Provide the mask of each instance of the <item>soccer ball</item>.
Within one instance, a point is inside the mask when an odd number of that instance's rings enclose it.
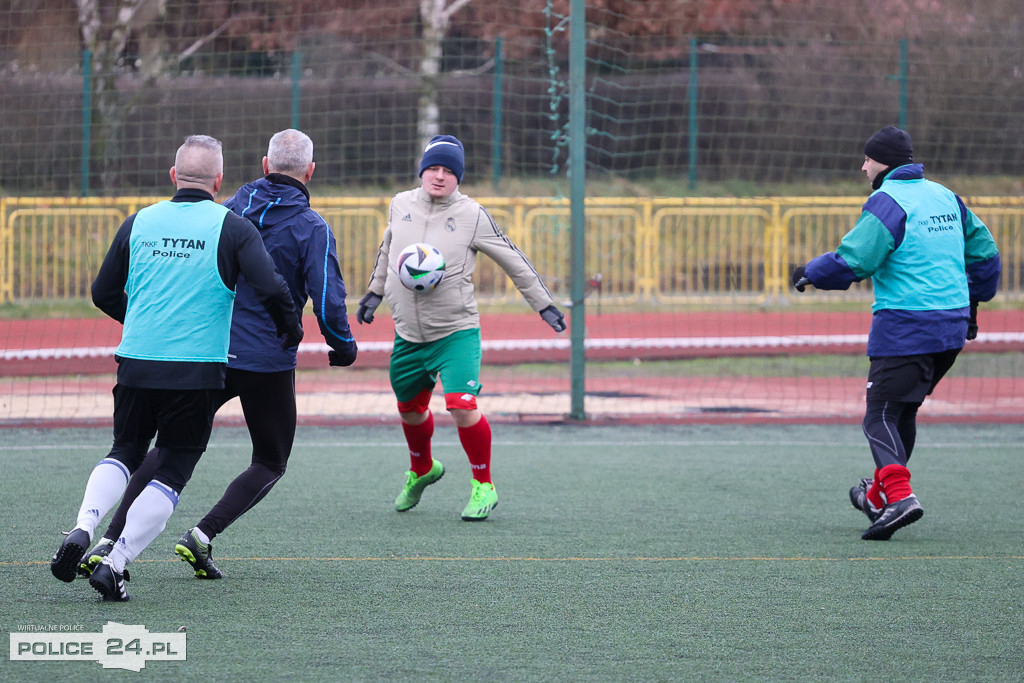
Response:
[[[412,291],[425,292],[432,291],[440,282],[444,274],[445,268],[445,261],[443,256],[437,248],[424,243],[414,243],[401,251],[398,260],[398,269],[399,277],[403,285]]]

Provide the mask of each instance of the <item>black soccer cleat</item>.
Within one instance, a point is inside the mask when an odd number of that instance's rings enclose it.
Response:
[[[874,507],[867,498],[867,492],[870,487],[872,482],[872,478],[862,478],[857,486],[852,487],[849,492],[850,502],[854,508],[864,513],[873,524],[881,514],[882,510]]]
[[[194,571],[195,577],[199,579],[222,579],[223,573],[212,563],[212,543],[204,544],[197,538],[194,527],[185,532],[175,546],[175,553],[184,561],[190,564]]]
[[[96,546],[82,555],[77,571],[79,575],[88,578],[104,557],[108,556],[113,547],[114,541],[104,537]]]
[[[115,571],[109,559],[104,558],[99,565],[95,567],[89,579],[90,585],[101,594],[103,601],[126,601],[130,599],[124,583],[128,580],[127,572],[120,574]]]
[[[923,515],[923,509],[915,495],[912,494],[906,498],[886,506],[876,521],[862,535],[862,540],[889,540],[895,531],[920,519]]]
[[[78,572],[79,562],[88,547],[91,540],[88,533],[83,529],[76,528],[66,534],[65,538],[51,560],[51,573],[58,579],[64,582],[69,582],[73,581]]]

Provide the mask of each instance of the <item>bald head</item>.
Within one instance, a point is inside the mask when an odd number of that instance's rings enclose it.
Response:
[[[286,129],[275,134],[270,140],[267,155],[264,160],[264,172],[269,173],[279,173],[287,175],[306,183],[312,175],[313,169],[313,141],[304,133],[295,129]]]
[[[193,135],[186,138],[183,144],[178,148],[175,158],[175,164],[171,171],[172,180],[178,188],[196,188],[205,190],[215,194],[219,190],[223,175],[223,160],[222,143],[213,137],[202,135]]]

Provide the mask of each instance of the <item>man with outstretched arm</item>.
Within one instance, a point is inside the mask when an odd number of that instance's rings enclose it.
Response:
[[[410,467],[405,485],[394,503],[396,511],[405,512],[417,505],[425,488],[439,480],[445,472],[443,465],[432,457],[431,443],[435,423],[429,404],[438,377],[443,385],[446,407],[457,427],[459,439],[472,468],[471,496],[460,517],[466,521],[484,521],[499,501],[491,476],[491,427],[476,403],[480,391],[481,337],[479,317],[472,279],[478,253],[489,256],[505,271],[533,309],[557,332],[565,331],[564,317],[531,262],[507,237],[484,208],[458,189],[465,171],[464,147],[455,136],[439,135],[426,144],[419,166],[420,187],[397,194],[390,203],[389,219],[365,295],[360,302],[356,319],[361,323],[373,323],[375,310],[386,296],[397,331],[390,363],[390,379],[409,452]],[[445,260],[445,273],[435,290],[417,291],[404,287],[398,275],[398,258],[403,249],[419,242],[439,249]]]
[[[925,179],[922,163],[914,163],[911,139],[906,131],[890,126],[877,131],[866,142],[862,167],[873,189],[855,226],[843,237],[836,251],[823,254],[792,271],[792,285],[802,293],[808,284],[820,289],[845,290],[853,283],[871,277],[875,298],[867,351],[870,360],[863,427],[875,464],[874,474],[849,490],[851,504],[869,518],[870,526],[861,537],[866,540],[889,540],[895,531],[920,519],[924,511],[911,487],[908,462],[915,445],[917,410],[954,363],[965,342],[977,335],[977,305],[996,295],[1001,271],[999,252],[989,230],[958,196],[940,184]]]

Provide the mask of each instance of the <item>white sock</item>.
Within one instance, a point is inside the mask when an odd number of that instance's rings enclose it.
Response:
[[[89,477],[75,526],[88,532],[91,541],[98,523],[121,498],[127,486],[130,473],[123,463],[106,457],[98,463]]]
[[[166,485],[156,481],[150,481],[127,511],[125,527],[120,537],[113,547],[109,556],[116,572],[123,573],[125,566],[136,558],[164,529],[178,501],[178,493]]]
[[[210,539],[202,530],[195,526],[192,530],[196,537],[202,544],[207,545],[210,543]]]

